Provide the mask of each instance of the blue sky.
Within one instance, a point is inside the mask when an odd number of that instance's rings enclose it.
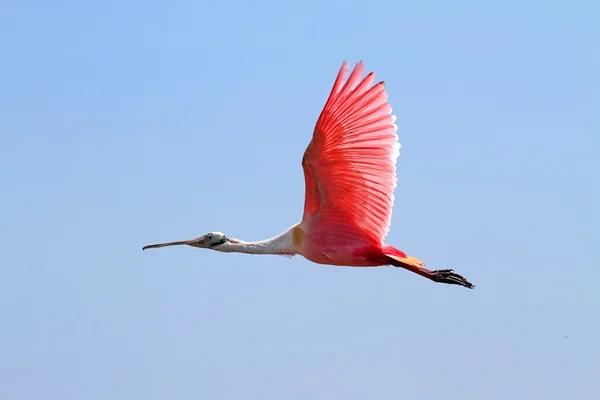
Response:
[[[591,1],[452,2],[334,1],[275,2],[158,1],[7,1],[0,12],[0,322],[0,398],[5,399],[446,399],[596,399],[600,397],[599,257],[600,235],[599,135],[600,131],[600,5]],[[215,230],[250,241],[273,236],[301,219],[304,189],[300,160],[342,60],[362,61],[385,82],[397,117],[402,148],[392,228],[386,242],[424,260],[431,269],[454,268],[478,285],[475,290],[437,284],[394,268],[358,269],[318,266],[300,258],[222,254],[185,247],[142,252],[141,246],[158,241],[184,239]]]

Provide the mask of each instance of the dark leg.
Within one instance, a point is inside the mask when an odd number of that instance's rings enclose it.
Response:
[[[456,273],[452,269],[436,270],[432,271],[424,268],[402,262],[395,258],[390,257],[391,264],[394,266],[403,268],[427,278],[435,282],[458,285],[473,289],[475,286],[462,276]]]
[[[420,274],[436,282],[450,284],[454,284],[463,286],[472,289],[476,286],[471,283],[465,278],[459,274],[455,273],[452,269],[438,270],[431,271],[429,270],[423,269],[424,274]]]

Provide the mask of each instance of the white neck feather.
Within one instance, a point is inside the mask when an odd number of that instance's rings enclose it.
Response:
[[[251,254],[264,254],[287,255],[295,255],[297,250],[293,242],[293,230],[296,224],[275,237],[260,241],[254,242],[248,242],[241,240],[232,238],[226,243],[215,248],[213,250],[224,252],[233,252]]]

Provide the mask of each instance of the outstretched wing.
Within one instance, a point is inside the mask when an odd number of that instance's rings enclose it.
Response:
[[[383,81],[373,85],[375,76],[372,71],[361,81],[364,66],[362,62],[358,63],[345,83],[343,82],[349,70],[348,64],[344,62],[336,78],[333,88],[316,125],[311,142],[305,152],[302,163],[305,175],[306,192],[303,221],[308,222],[318,218],[319,222],[353,231],[346,234],[357,233],[375,243],[381,243],[389,231],[394,200],[393,194],[397,181],[395,166],[400,147],[391,107],[388,103]]]

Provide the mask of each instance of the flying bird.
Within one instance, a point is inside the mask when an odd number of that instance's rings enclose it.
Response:
[[[346,81],[349,70],[348,62],[343,63],[315,127],[312,138],[304,154],[302,162],[305,178],[305,201],[302,221],[272,238],[255,242],[249,242],[227,236],[220,232],[211,232],[194,239],[148,245],[142,249],[179,245],[185,245],[228,253],[269,254],[292,256],[298,254],[315,263],[340,266],[369,267],[390,265],[403,268],[436,282],[474,288],[473,284],[451,269],[433,270],[425,269],[423,261],[383,242],[390,229],[395,187],[397,183],[396,162],[400,152],[396,126],[383,81],[374,84],[375,75],[373,71],[361,79],[365,66],[358,62]]]

